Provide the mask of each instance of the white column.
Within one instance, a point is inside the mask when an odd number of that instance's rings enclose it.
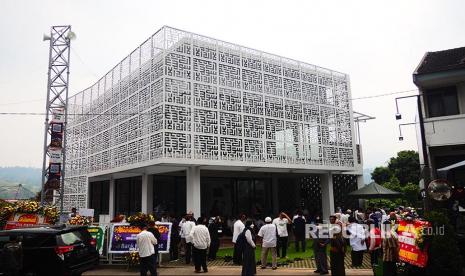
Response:
[[[110,220],[114,218],[115,216],[115,180],[112,178],[110,178],[109,185],[109,212]]]
[[[364,179],[363,175],[357,175],[357,188],[359,189],[365,186]],[[360,199],[358,200],[359,206],[359,208],[363,208],[365,204],[365,200],[364,199]]]
[[[192,211],[196,217],[201,216],[201,201],[200,168],[198,167],[189,167],[186,171],[186,208],[187,208],[186,212]]]
[[[329,216],[334,213],[335,209],[334,204],[333,183],[333,177],[332,173],[328,173],[320,175],[321,180],[320,184],[322,193],[322,210],[323,220],[329,220]]]
[[[153,211],[153,175],[143,174],[142,177],[142,186],[141,193],[142,191],[141,200],[142,198],[141,203],[142,207],[141,208],[141,212],[146,213],[152,213]]]
[[[86,199],[85,208],[90,208],[90,200],[91,194],[90,196],[91,190],[89,178],[86,178],[87,185],[86,186],[87,191],[86,194]],[[66,209],[66,204],[64,207],[65,211]]]

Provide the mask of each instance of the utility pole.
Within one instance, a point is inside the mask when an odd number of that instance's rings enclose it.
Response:
[[[44,35],[43,40],[50,41],[48,73],[47,92],[44,128],[43,160],[42,177],[41,205],[53,202],[54,191],[58,191],[59,195],[60,209],[60,214],[63,214],[63,205],[65,166],[66,130],[68,98],[69,76],[70,42],[76,36],[71,30],[71,26],[67,25],[63,26],[52,26],[50,35]]]
[[[425,134],[424,122],[423,113],[423,109],[421,99],[422,95],[420,90],[420,94],[395,98],[396,108],[397,113],[396,114],[396,120],[400,120],[402,117],[399,111],[398,102],[399,99],[409,98],[416,97],[417,103],[418,114],[420,131],[421,147],[421,153],[423,157],[423,164],[420,164],[420,175],[424,182],[424,187],[425,191],[426,191],[431,180],[431,171],[429,162],[429,158],[426,141]],[[424,213],[428,212],[432,209],[432,204],[427,194],[423,197],[424,209]],[[407,124],[399,124],[399,132],[401,130],[400,125],[409,125]],[[401,133],[398,140],[403,140]]]

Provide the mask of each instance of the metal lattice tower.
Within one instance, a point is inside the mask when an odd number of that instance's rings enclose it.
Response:
[[[63,210],[63,187],[65,160],[64,156],[66,145],[66,130],[69,76],[70,46],[70,42],[74,35],[71,31],[71,26],[52,26],[50,36],[44,35],[44,40],[49,40],[50,44],[48,74],[47,95],[46,104],[44,134],[42,182],[41,204],[50,203],[53,199],[54,191],[59,191],[60,210]]]

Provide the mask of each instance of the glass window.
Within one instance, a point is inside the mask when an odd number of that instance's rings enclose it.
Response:
[[[163,176],[155,175],[153,182],[153,211],[158,217],[163,213],[167,213],[179,216],[186,214],[186,176]],[[196,216],[201,214],[195,214]]]
[[[127,216],[132,215],[136,213],[141,211],[141,201],[142,197],[141,192],[142,177],[135,177],[129,178],[119,179],[115,180],[115,206],[116,214],[122,214]]]
[[[57,235],[57,240],[59,245],[71,245],[79,243],[84,241],[85,237],[84,237],[81,235],[83,234],[78,231],[72,231],[74,232],[69,232],[61,234],[58,237]]]
[[[55,244],[55,235],[53,234],[33,233],[27,233],[22,236],[22,243],[24,247],[31,247],[50,246],[54,246]]]
[[[457,95],[457,90],[455,86],[451,86],[449,87],[440,88],[432,90],[428,90],[426,93],[428,109],[428,113],[429,117],[434,117],[447,116],[459,114],[458,102]]]
[[[90,197],[89,201],[90,205],[90,208],[94,209],[94,218],[98,221],[100,214],[109,214],[109,181],[100,181],[96,182],[90,182]]]

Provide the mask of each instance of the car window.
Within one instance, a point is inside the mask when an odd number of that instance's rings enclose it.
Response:
[[[36,233],[24,233],[22,237],[22,243],[24,247],[40,247],[55,246],[55,243],[52,234]]]
[[[0,248],[3,248],[4,245],[10,241],[10,236],[0,236]]]
[[[0,236],[0,242],[4,242],[2,243],[7,242],[10,240],[10,236]]]
[[[71,245],[79,243],[84,241],[86,239],[85,238],[81,232],[77,231],[71,231],[73,232],[68,232],[60,234],[57,238],[60,245]]]

